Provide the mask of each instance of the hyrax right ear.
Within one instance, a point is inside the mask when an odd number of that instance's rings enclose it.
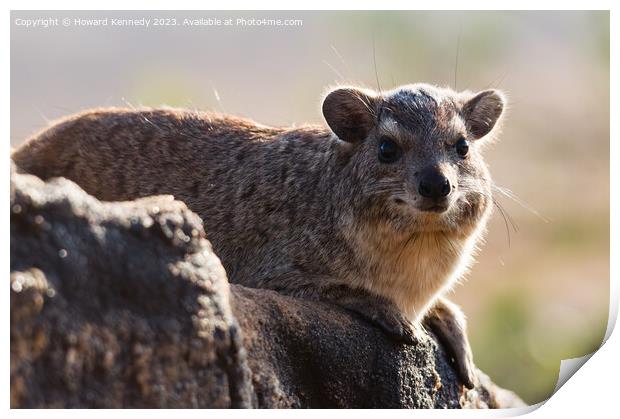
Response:
[[[329,93],[325,98],[322,107],[324,118],[331,129],[341,140],[349,142],[358,142],[363,140],[367,137],[369,132],[376,124],[376,115],[377,97],[374,93],[355,88],[339,88]]]
[[[463,105],[462,111],[468,131],[472,134],[475,139],[481,138],[491,132],[502,114],[504,109],[506,100],[503,94],[496,90],[487,90],[477,94]]]

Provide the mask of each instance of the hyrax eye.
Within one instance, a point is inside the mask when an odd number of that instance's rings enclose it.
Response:
[[[382,137],[379,144],[379,160],[384,163],[393,163],[397,161],[402,155],[402,151],[400,147],[391,139],[387,137]]]
[[[462,137],[455,143],[456,153],[461,157],[465,157],[468,153],[469,149],[469,145],[466,139]]]

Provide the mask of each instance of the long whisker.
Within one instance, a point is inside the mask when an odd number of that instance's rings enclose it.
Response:
[[[504,221],[507,237],[508,245],[509,249],[511,245],[511,237],[507,219],[506,214],[502,206],[494,199],[493,198],[493,203],[498,209]]]
[[[345,70],[350,77],[351,73],[351,72],[349,67],[342,55],[339,52],[334,45],[330,45],[331,48],[335,54],[340,60],[343,64],[345,68]]]
[[[507,216],[508,220],[509,221],[514,232],[518,232],[519,231],[519,227],[517,223],[514,220],[510,213],[494,198],[494,200],[502,209]]]
[[[373,60],[375,75],[378,91],[379,89],[380,96],[383,96],[383,94],[379,81],[378,73],[377,68],[376,56],[375,39],[374,34],[373,33],[372,43],[373,53]]]
[[[345,79],[345,77],[333,66],[326,60],[321,61],[332,71],[335,73],[339,80],[340,81],[346,80]]]
[[[540,218],[543,222],[547,223],[551,222],[547,218],[543,216],[536,210],[516,196],[513,192],[506,188],[501,187],[495,184],[492,184],[493,189],[510,199],[531,213]]]
[[[492,196],[492,193],[488,193],[484,191],[479,188],[472,182],[460,182],[459,187],[462,192],[469,193],[473,193],[481,195],[486,197],[491,200],[493,204],[498,210],[504,221],[507,236],[508,246],[511,247],[511,238],[510,227],[515,233],[519,231],[518,227],[514,220],[508,212],[494,196]]]
[[[458,92],[457,86],[457,82],[458,64],[459,60],[460,42],[462,27],[462,22],[459,26],[459,32],[457,38],[456,55],[455,59],[454,80],[454,90]]]

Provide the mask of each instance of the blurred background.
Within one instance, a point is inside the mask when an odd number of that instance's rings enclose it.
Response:
[[[449,296],[462,306],[469,319],[469,332],[477,365],[498,384],[519,393],[530,404],[549,398],[557,382],[560,360],[584,355],[600,347],[607,323],[609,292],[609,12],[142,12],[12,12],[11,47],[11,147],[16,146],[54,119],[89,107],[163,105],[220,111],[248,117],[267,125],[322,124],[320,97],[330,85],[346,82],[385,89],[418,81],[477,91],[491,87],[505,90],[510,100],[500,141],[487,150],[487,159],[496,183],[513,191],[522,203],[498,195],[508,221],[496,210],[486,241],[467,280]],[[177,26],[149,27],[75,26],[73,18],[176,19]],[[237,18],[300,19],[296,26],[237,26]],[[59,26],[31,28],[15,25],[16,19],[58,18]],[[222,18],[222,26],[182,26],[184,19]],[[62,18],[71,18],[71,26],[62,27]],[[226,18],[232,19],[233,26],[223,26]]]

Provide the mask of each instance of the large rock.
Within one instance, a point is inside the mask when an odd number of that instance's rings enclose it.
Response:
[[[123,203],[101,203],[64,178],[45,183],[33,176],[11,173],[11,407],[506,407],[521,404],[517,396],[496,387],[480,372],[480,385],[474,390],[464,392],[447,357],[432,335],[413,347],[390,341],[380,330],[336,306],[286,297],[273,292],[229,285],[224,270],[206,238],[200,219],[172,197],[156,197]]]

